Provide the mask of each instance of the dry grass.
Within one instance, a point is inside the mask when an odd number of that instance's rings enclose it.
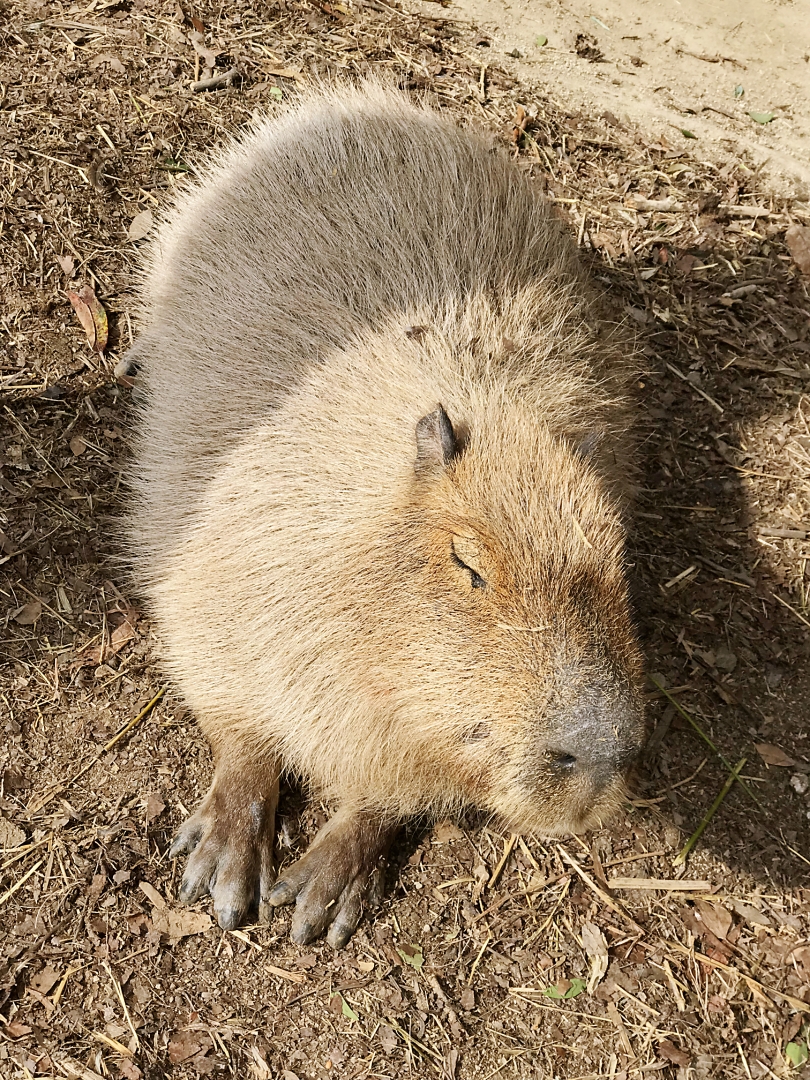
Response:
[[[789,1076],[788,1043],[800,1057],[810,1019],[809,777],[807,604],[810,297],[782,242],[789,223],[808,223],[807,208],[774,201],[745,163],[710,164],[604,119],[570,116],[493,69],[469,28],[401,13],[387,0],[190,9],[150,2],[26,7],[14,0],[2,14],[0,173],[3,177],[0,370],[2,397],[0,583],[3,611],[0,777],[0,1076],[291,1077],[720,1077],[744,1080]],[[555,200],[616,306],[637,327],[648,370],[639,382],[647,468],[632,556],[640,622],[653,674],[666,693],[649,686],[654,733],[633,801],[618,822],[595,837],[558,844],[447,825],[403,836],[383,911],[337,956],[320,944],[304,953],[288,944],[284,912],[271,927],[222,934],[204,913],[175,908],[176,867],[164,858],[171,833],[208,783],[208,752],[171,688],[158,700],[152,636],[114,556],[131,389],[112,374],[132,332],[126,289],[134,247],[126,232],[137,213],[157,208],[206,148],[260,109],[276,109],[312,72],[352,76],[382,66],[466,122],[492,128]],[[90,283],[110,316],[110,344],[104,359],[90,350],[64,290]],[[324,815],[290,789],[283,794],[280,850],[285,860],[302,848]],[[741,783],[730,787],[683,866],[676,857],[724,787],[729,764],[746,757]],[[194,94],[190,82],[211,76],[206,50],[217,51],[215,73],[238,69],[231,86]],[[205,31],[194,47],[192,13]]]

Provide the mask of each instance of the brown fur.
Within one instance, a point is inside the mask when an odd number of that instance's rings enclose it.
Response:
[[[357,828],[358,813],[379,824],[380,853],[388,844],[391,823],[417,813],[445,814],[471,802],[494,812],[515,829],[558,833],[598,822],[619,798],[624,763],[641,742],[640,661],[628,610],[623,565],[625,503],[630,482],[629,354],[622,336],[608,326],[567,237],[529,181],[502,154],[393,91],[375,85],[315,93],[229,148],[169,215],[151,256],[143,291],[146,326],[134,350],[146,390],[128,535],[136,568],[161,636],[168,669],[214,745],[218,773],[208,802],[182,833],[178,848],[196,848],[187,871],[187,896],[211,887],[221,922],[241,918],[271,837],[278,768],[292,769]],[[565,774],[553,765],[571,739],[603,747],[612,767]],[[225,888],[224,861],[243,885]],[[442,441],[439,402],[452,423]]]

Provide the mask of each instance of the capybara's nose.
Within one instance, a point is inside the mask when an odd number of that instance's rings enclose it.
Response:
[[[563,776],[584,775],[600,781],[606,781],[626,770],[638,754],[640,747],[633,745],[628,745],[611,736],[605,736],[601,738],[573,738],[558,748],[548,750],[549,762],[553,770]]]

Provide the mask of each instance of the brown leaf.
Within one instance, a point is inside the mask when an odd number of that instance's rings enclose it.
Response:
[[[658,1052],[659,1056],[674,1064],[685,1067],[689,1066],[692,1057],[685,1051],[677,1047],[669,1040],[665,1039],[660,1042],[658,1046]]]
[[[398,1041],[396,1034],[389,1026],[382,1024],[379,1029],[379,1038],[381,1046],[386,1054],[391,1054],[397,1049]]]
[[[88,64],[91,69],[95,69],[103,64],[107,64],[111,68],[120,74],[126,74],[126,70],[125,66],[119,57],[107,52],[102,52],[89,60]]]
[[[154,225],[154,219],[151,210],[146,209],[135,216],[130,223],[128,231],[128,239],[133,242],[139,241],[148,235]]]
[[[37,599],[29,602],[19,609],[13,617],[14,621],[20,625],[25,626],[35,624],[41,616],[43,608],[42,602]]]
[[[205,913],[179,909],[175,910],[167,906],[155,911],[152,916],[153,929],[167,936],[170,944],[174,944],[184,937],[203,933],[209,930],[213,924],[209,915]]]
[[[129,607],[124,615],[123,621],[113,630],[107,642],[103,644],[88,645],[77,654],[72,667],[99,666],[103,654],[106,657],[119,652],[136,634],[136,625],[141,613],[135,608]],[[113,616],[121,618],[121,612],[113,612],[110,617],[112,622]]]
[[[72,453],[76,456],[80,456],[87,448],[87,444],[81,436],[77,435],[70,440],[69,445]]]
[[[118,1063],[119,1076],[127,1080],[140,1080],[143,1074],[137,1065],[130,1059],[125,1058]]]
[[[26,838],[25,832],[15,824],[0,815],[0,850],[10,850],[19,846],[25,842]]]
[[[159,793],[152,792],[147,795],[146,804],[146,815],[147,821],[151,821],[158,817],[165,809],[165,805]]]
[[[699,913],[702,923],[719,939],[724,939],[731,928],[733,921],[732,915],[721,905],[702,900],[696,898],[695,906]]]
[[[141,881],[138,886],[147,898],[156,908],[161,909],[166,906],[166,901],[159,891],[147,881]]]
[[[108,329],[108,322],[106,312],[90,285],[85,284],[77,291],[67,290],[67,295],[86,334],[88,345],[102,355],[107,345]]]
[[[475,995],[473,989],[468,986],[462,989],[460,995],[460,1001],[462,1008],[468,1011],[474,1009],[475,1005]]]
[[[785,234],[785,242],[797,266],[804,275],[810,276],[810,227],[806,226],[792,225]]]
[[[787,962],[791,964],[796,963],[802,970],[805,978],[810,979],[810,945],[804,945],[798,947],[791,952],[787,958]]]
[[[168,1055],[171,1063],[176,1064],[186,1060],[201,1051],[205,1043],[200,1034],[187,1031],[181,1031],[174,1034],[168,1042]]]
[[[71,256],[58,256],[57,260],[62,270],[68,278],[72,277],[75,269],[76,263],[75,259]]]
[[[796,760],[790,757],[779,747],[773,744],[763,743],[759,743],[754,746],[765,764],[771,766],[790,767],[796,764]]]
[[[48,964],[43,970],[36,975],[30,980],[29,987],[41,994],[47,994],[60,977],[60,973],[56,971]]]
[[[462,839],[464,835],[463,831],[453,823],[448,821],[444,821],[437,824],[434,829],[431,840],[439,844]]]
[[[13,1020],[5,1026],[5,1032],[12,1038],[19,1038],[30,1033],[32,1029],[28,1026],[17,1020]]]

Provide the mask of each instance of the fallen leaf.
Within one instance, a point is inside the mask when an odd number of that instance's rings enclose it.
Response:
[[[76,263],[75,259],[71,256],[58,256],[57,260],[62,270],[68,278],[72,277],[75,269]]]
[[[17,1020],[13,1020],[5,1026],[5,1032],[12,1038],[19,1038],[30,1033],[32,1029],[28,1026]]]
[[[535,37],[535,45],[538,47],[543,47],[548,43],[548,39],[546,35],[540,34]]]
[[[140,1080],[143,1074],[137,1065],[130,1059],[125,1058],[118,1063],[119,1076],[127,1080]]]
[[[72,454],[77,457],[84,453],[87,448],[87,444],[81,436],[77,435],[70,440],[69,444]]]
[[[182,938],[206,932],[212,927],[213,923],[209,915],[205,913],[185,910],[177,910],[167,907],[155,910],[152,916],[152,928],[167,936],[170,944],[174,944]]]
[[[37,599],[29,602],[19,609],[13,617],[14,621],[20,625],[25,626],[35,624],[41,616],[43,608],[42,602]]]
[[[734,98],[738,99],[744,96],[744,88],[741,84],[737,84],[734,89]]]
[[[117,654],[136,634],[136,625],[141,613],[135,608],[130,607],[126,610],[123,621],[114,629],[106,642],[87,646],[78,652],[72,666],[77,667],[90,666],[97,667],[101,661],[102,655],[106,657],[112,654]],[[121,612],[115,612],[110,614],[120,617]]]
[[[25,842],[26,836],[25,832],[15,824],[0,815],[0,850],[10,850],[19,846]]]
[[[381,1025],[379,1032],[379,1037],[381,1045],[386,1054],[390,1054],[398,1047],[398,1041],[395,1032],[387,1025]]]
[[[146,880],[139,882],[139,888],[147,898],[156,908],[163,909],[166,905],[166,901],[159,891]]]
[[[88,64],[91,69],[95,69],[103,64],[107,64],[111,68],[120,74],[126,74],[126,68],[120,58],[110,53],[102,52],[89,60]]]
[[[106,312],[90,285],[85,284],[77,291],[67,290],[67,295],[86,334],[88,345],[102,355],[107,345],[108,331],[108,322]]]
[[[789,757],[781,748],[773,744],[763,743],[759,743],[754,746],[765,764],[770,766],[789,767],[794,766],[796,762],[793,758]]]
[[[752,906],[736,899],[732,899],[731,903],[737,913],[747,922],[754,925],[769,927],[773,925],[771,919]]]
[[[580,932],[585,950],[591,961],[591,968],[587,985],[588,993],[592,993],[607,971],[609,959],[606,939],[600,928],[589,922],[582,924]]]
[[[579,996],[586,988],[586,980],[577,977],[570,980],[564,979],[560,980],[556,985],[546,988],[544,995],[550,998],[558,1000],[568,1000]]]
[[[139,241],[148,235],[154,225],[154,219],[151,210],[146,209],[135,216],[130,223],[128,231],[128,239],[133,242]]]
[[[791,952],[787,958],[788,963],[792,964],[795,963],[799,965],[803,971],[805,979],[810,980],[810,945],[804,945],[798,947]]]
[[[53,969],[51,965],[47,965],[42,971],[32,977],[29,984],[29,988],[43,995],[48,993],[60,977],[60,973]]]
[[[793,225],[786,231],[785,238],[786,244],[794,261],[801,272],[806,276],[810,276],[810,226]]]
[[[335,1011],[341,1012],[343,1016],[351,1020],[355,1021],[359,1020],[359,1016],[352,1008],[339,992],[334,992],[329,1003],[335,1003]]]
[[[749,112],[748,115],[756,122],[763,125],[771,122],[775,118],[775,114],[768,112]]]
[[[146,802],[146,817],[148,822],[150,822],[159,816],[165,809],[165,805],[159,793],[153,792],[147,795]]]
[[[695,906],[699,913],[702,923],[720,940],[724,939],[731,928],[733,921],[731,913],[721,905],[702,900],[696,898]]]
[[[421,946],[417,945],[413,945],[403,942],[398,946],[396,951],[406,964],[414,968],[416,971],[420,971],[424,962],[424,958]]]
[[[207,1043],[199,1034],[188,1031],[181,1031],[174,1034],[169,1041],[167,1049],[169,1059],[172,1064],[177,1064],[184,1061],[198,1053]]]
[[[659,1056],[672,1063],[682,1067],[688,1067],[691,1061],[691,1056],[685,1051],[677,1047],[670,1040],[666,1039],[660,1042],[658,1046],[658,1052]]]
[[[789,1042],[785,1048],[785,1056],[792,1066],[797,1068],[805,1064],[810,1056],[807,1045],[803,1042]]]
[[[460,994],[460,1001],[462,1008],[468,1011],[473,1009],[475,1006],[475,995],[473,989],[468,986],[463,988]]]
[[[698,137],[688,129],[680,129],[682,134],[685,138],[690,139],[697,140]]]
[[[440,844],[463,839],[464,835],[463,831],[453,823],[448,821],[444,821],[435,826],[432,837],[433,842]]]
[[[737,656],[729,649],[724,645],[720,645],[717,649],[715,655],[715,665],[718,670],[722,672],[729,673],[733,672],[737,665]]]

